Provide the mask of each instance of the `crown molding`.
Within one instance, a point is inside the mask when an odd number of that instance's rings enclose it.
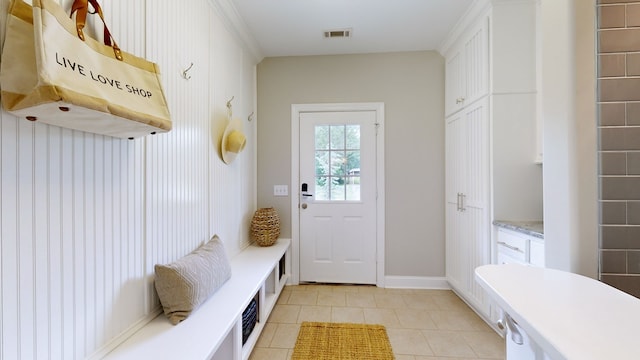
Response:
[[[522,3],[532,3],[539,2],[542,0],[475,0],[469,7],[454,26],[449,33],[436,49],[445,58],[446,54],[468,27],[476,21],[480,15],[487,13],[494,6],[500,6],[517,4]]]
[[[489,9],[491,5],[491,0],[475,0],[473,2],[454,26],[449,33],[436,49],[445,58],[446,54],[455,43],[463,32],[483,13]]]
[[[231,0],[209,0],[227,28],[245,47],[253,58],[256,64],[262,61],[264,56],[257,42],[251,33],[248,27],[238,12]]]

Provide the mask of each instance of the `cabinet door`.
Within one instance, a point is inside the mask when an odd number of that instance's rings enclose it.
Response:
[[[461,195],[464,190],[465,174],[465,161],[464,157],[465,133],[464,121],[460,112],[446,119],[445,135],[446,139],[445,165],[446,229],[446,273],[447,279],[454,288],[459,291],[464,291],[468,269],[468,264],[465,260],[467,256],[467,247],[462,241],[466,239],[460,204]]]
[[[490,262],[490,253],[488,207],[489,189],[488,177],[489,154],[488,100],[486,98],[472,104],[461,111],[447,118],[446,129],[446,234],[447,279],[454,288],[480,311],[488,314],[489,308],[482,289],[475,281],[474,271],[476,267]]]
[[[465,148],[466,144],[465,128],[465,124],[462,113],[458,113],[446,119],[445,134],[445,141],[446,145],[445,158],[445,185],[446,199],[447,203],[455,204],[459,209],[459,203],[460,199],[459,194],[465,191],[466,168],[465,157],[466,152]]]
[[[465,93],[464,95],[465,88],[464,79],[465,81],[464,66],[465,62],[463,57],[463,53],[461,49],[458,49],[445,59],[445,115],[449,115],[454,113],[462,108],[464,101]]]
[[[463,82],[464,89],[462,92],[462,105],[467,106],[488,93],[489,88],[488,85],[489,72],[488,61],[488,17],[482,17],[471,30],[467,39],[464,43],[464,63],[465,79]]]
[[[529,261],[531,265],[539,267],[545,267],[545,259],[544,246],[544,242],[539,241],[535,240],[531,240],[530,245],[530,254]]]
[[[445,63],[445,116],[451,115],[485,95],[488,94],[488,80],[489,76],[488,59],[488,35],[487,30],[488,18],[482,17],[471,29],[458,45],[446,56]]]
[[[488,99],[485,98],[470,105],[463,110],[465,125],[465,190],[462,200],[463,213],[466,218],[464,222],[466,227],[466,242],[468,249],[468,262],[470,266],[470,276],[468,280],[468,295],[479,309],[488,313],[488,303],[485,299],[484,291],[475,280],[473,273],[476,267],[490,263],[491,246],[490,241],[489,198],[489,146]]]

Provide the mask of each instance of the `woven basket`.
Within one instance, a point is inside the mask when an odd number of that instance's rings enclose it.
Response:
[[[278,214],[272,206],[268,208],[259,208],[254,214],[251,224],[251,238],[261,246],[270,246],[274,244],[280,235],[280,222]]]

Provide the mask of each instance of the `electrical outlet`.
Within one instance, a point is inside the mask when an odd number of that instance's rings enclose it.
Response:
[[[288,185],[274,185],[274,196],[288,196]]]

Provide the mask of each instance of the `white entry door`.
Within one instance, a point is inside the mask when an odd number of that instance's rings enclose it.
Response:
[[[300,199],[300,282],[313,282],[376,284],[376,120],[376,111],[301,112],[299,117],[300,141],[299,167],[300,171],[298,192]]]

